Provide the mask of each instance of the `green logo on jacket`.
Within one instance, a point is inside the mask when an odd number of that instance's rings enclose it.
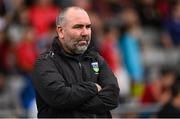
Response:
[[[93,69],[96,74],[97,72],[98,74],[99,70],[98,62],[92,62],[91,64]]]

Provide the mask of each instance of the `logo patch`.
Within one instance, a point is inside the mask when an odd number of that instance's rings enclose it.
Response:
[[[99,70],[98,62],[92,62],[91,64],[94,72],[97,74],[98,74]]]

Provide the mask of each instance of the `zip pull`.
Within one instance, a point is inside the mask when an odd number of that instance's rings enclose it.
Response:
[[[82,68],[81,64],[82,63],[78,62],[80,69]]]

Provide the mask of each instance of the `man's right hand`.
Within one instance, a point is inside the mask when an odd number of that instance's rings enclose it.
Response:
[[[100,85],[96,83],[95,83],[98,90],[98,92],[102,89]]]

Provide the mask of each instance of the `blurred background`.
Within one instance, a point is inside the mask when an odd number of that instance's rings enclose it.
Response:
[[[105,59],[113,71],[117,78],[120,89],[120,93],[119,106],[111,112],[114,118],[124,118],[126,117],[137,118],[141,117],[146,118],[169,116],[180,117],[180,80],[179,76],[180,58],[180,0],[0,0],[0,117],[10,117],[17,118],[36,117],[37,113],[34,90],[31,81],[31,74],[35,60],[39,54],[45,51],[50,47],[53,37],[56,36],[55,25],[56,16],[61,13],[61,10],[66,7],[74,5],[84,8],[88,12],[92,22],[92,40],[91,44]]]

